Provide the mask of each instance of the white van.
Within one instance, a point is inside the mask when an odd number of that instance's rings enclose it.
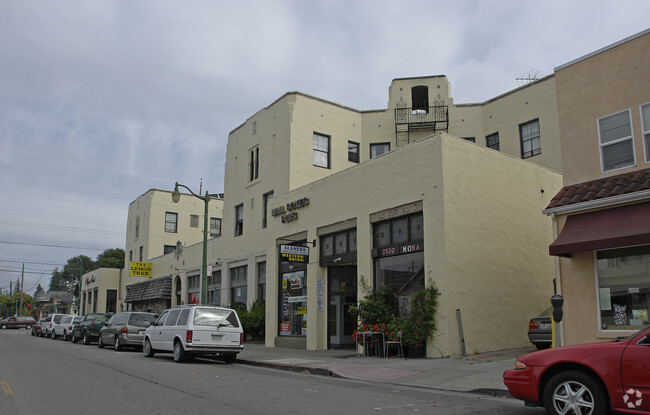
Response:
[[[174,361],[181,362],[196,355],[206,355],[221,356],[226,363],[235,362],[237,354],[243,350],[243,329],[236,311],[231,309],[213,306],[199,305],[190,306],[182,306],[164,311],[156,321],[152,323],[144,332],[143,349],[144,356],[151,357],[157,352],[169,352],[173,354]]]

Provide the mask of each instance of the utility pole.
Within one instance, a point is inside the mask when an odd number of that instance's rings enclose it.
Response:
[[[23,262],[22,267],[21,285],[20,298],[20,303],[19,314],[17,315],[22,315],[23,307],[23,302],[24,282],[24,270],[25,266]]]

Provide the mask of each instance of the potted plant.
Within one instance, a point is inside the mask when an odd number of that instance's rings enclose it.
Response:
[[[437,327],[435,317],[438,301],[439,292],[433,284],[419,289],[412,298],[410,304],[410,314],[404,319],[402,329],[402,340],[406,347],[409,357],[424,357],[426,354],[426,343],[433,335]]]

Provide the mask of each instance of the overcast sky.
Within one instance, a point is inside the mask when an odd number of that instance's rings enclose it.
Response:
[[[299,91],[361,110],[379,109],[387,107],[389,85],[393,78],[445,74],[451,82],[454,103],[482,102],[519,86],[515,79],[534,70],[546,76],[557,66],[647,29],[650,4],[647,0],[615,1],[408,1],[199,1],[152,0],[148,1],[58,1],[0,0],[0,289],[19,279],[22,262],[26,263],[25,288],[31,295],[39,282],[47,290],[52,269],[81,254],[94,258],[106,248],[124,248],[128,204],[150,188],[172,190],[176,180],[198,190],[202,178],[204,191],[223,192],[225,151],[228,133],[287,91]]]

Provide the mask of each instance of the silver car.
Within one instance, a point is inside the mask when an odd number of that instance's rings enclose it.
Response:
[[[157,352],[163,352],[172,353],[174,361],[182,362],[194,356],[201,355],[219,356],[227,363],[235,362],[237,354],[243,350],[243,329],[236,311],[231,309],[213,306],[195,305],[193,306],[182,306],[164,311],[156,321],[145,332],[143,347],[143,352],[146,357],[151,357]]]
[[[113,346],[115,350],[120,351],[127,347],[141,347],[143,339],[143,332],[150,324],[156,320],[157,315],[147,312],[138,312],[131,311],[127,312],[121,312],[117,313],[110,318],[104,327],[101,328],[98,339],[98,347],[103,349],[106,345]]]
[[[544,311],[537,317],[532,318],[529,322],[528,337],[530,342],[539,350],[550,348],[552,341],[552,319],[551,317],[553,308],[550,307]]]

